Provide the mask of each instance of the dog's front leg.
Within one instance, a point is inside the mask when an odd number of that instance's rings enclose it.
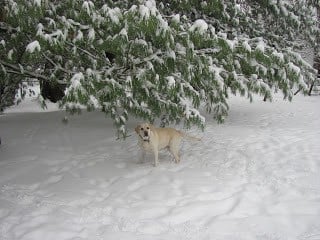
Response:
[[[154,148],[154,166],[156,167],[158,164],[159,163],[158,158],[158,149]]]
[[[139,163],[144,163],[145,162],[146,154],[145,150],[144,149],[140,149],[140,156]]]

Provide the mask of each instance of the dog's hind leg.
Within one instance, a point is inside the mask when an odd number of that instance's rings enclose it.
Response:
[[[179,163],[180,161],[180,156],[179,151],[181,139],[179,138],[180,139],[175,139],[170,142],[169,150],[174,157],[175,159],[175,163]]]
[[[175,159],[175,163],[179,163],[180,161],[180,156],[178,152],[172,151],[171,152],[173,155]]]

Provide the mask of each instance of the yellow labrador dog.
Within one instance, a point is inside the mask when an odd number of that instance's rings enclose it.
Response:
[[[158,151],[164,148],[168,148],[168,149],[174,157],[176,163],[180,163],[179,149],[182,138],[186,138],[195,140],[200,141],[201,139],[191,136],[189,136],[186,134],[173,128],[157,128],[152,125],[148,123],[144,123],[137,126],[135,130],[139,137],[139,143],[141,150],[142,155],[140,161],[144,162],[147,150],[154,153],[154,166],[158,165]]]

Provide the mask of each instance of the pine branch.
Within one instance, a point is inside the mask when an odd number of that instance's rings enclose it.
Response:
[[[94,59],[98,60],[100,59],[100,60],[102,59],[98,57],[94,55],[88,51],[78,46],[73,43],[66,41],[66,44],[72,47],[76,47],[78,49],[82,52]]]
[[[56,69],[58,69],[64,72],[64,73],[71,74],[75,74],[75,72],[73,72],[62,67],[60,66],[62,65],[57,65],[53,60],[46,55],[47,54],[42,53],[43,57],[45,57],[52,65],[56,67]]]
[[[23,69],[20,69],[22,68],[13,64],[8,63],[2,60],[0,60],[0,64],[1,64],[6,67],[10,69],[7,70],[7,72],[23,76],[27,76],[41,80],[45,81],[50,82],[50,79],[47,77],[43,75],[39,74]],[[57,82],[61,84],[65,84],[65,82],[60,80],[57,80]]]
[[[18,28],[14,28],[8,24],[4,22],[0,22],[0,31],[7,32],[9,33],[16,32],[14,33],[18,32]]]

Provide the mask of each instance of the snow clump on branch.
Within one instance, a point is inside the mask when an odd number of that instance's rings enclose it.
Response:
[[[36,40],[32,42],[27,45],[26,50],[27,52],[32,53],[36,50],[38,51],[42,50],[41,49],[39,42]]]
[[[200,19],[199,19],[195,21],[193,25],[188,29],[192,32],[198,31],[200,34],[204,34],[208,29],[208,25],[204,20]]]

